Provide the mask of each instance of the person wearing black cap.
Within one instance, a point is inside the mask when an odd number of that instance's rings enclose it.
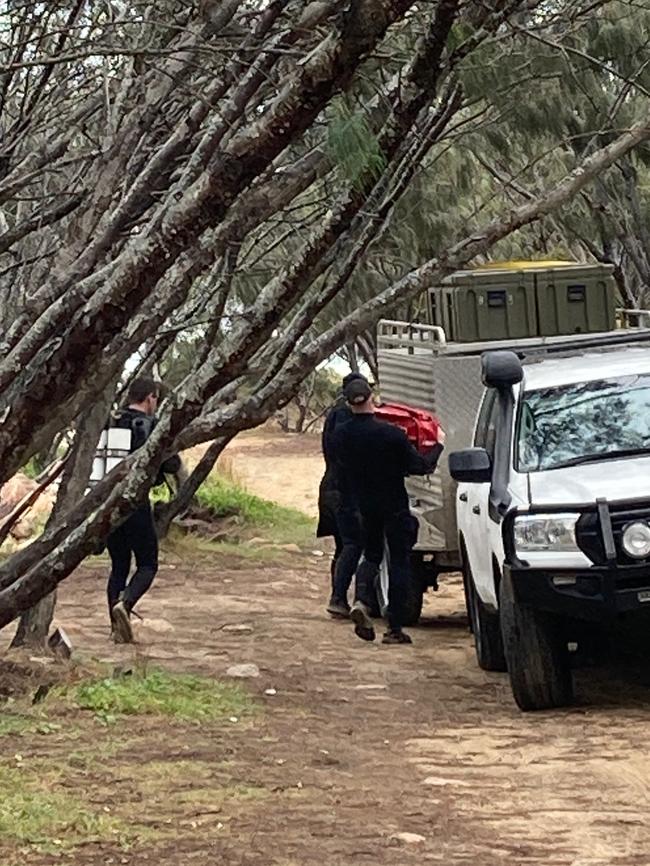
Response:
[[[352,414],[344,395],[344,389],[355,379],[367,381],[361,373],[351,373],[343,378],[341,395],[329,412],[324,425],[322,437],[322,449],[326,467],[319,491],[319,521],[317,529],[317,537],[333,536],[335,541],[335,551],[331,566],[331,596],[326,610],[334,617],[348,617],[350,610],[347,596],[361,553],[361,531],[360,518],[356,510],[341,510],[338,470],[335,457],[334,436],[339,426],[351,419]]]
[[[344,392],[352,417],[337,428],[332,441],[338,467],[342,508],[358,508],[362,519],[364,560],[356,573],[355,600],[351,612],[356,634],[364,640],[375,640],[375,632],[367,603],[370,587],[366,585],[382,561],[386,541],[389,553],[389,592],[388,629],[381,642],[388,644],[411,644],[411,639],[403,630],[403,604],[410,577],[410,553],[417,534],[416,522],[410,513],[404,478],[408,475],[426,475],[434,471],[443,449],[444,435],[441,430],[441,441],[422,456],[409,441],[403,430],[391,424],[376,420],[371,388],[367,381],[353,380],[346,385]]]

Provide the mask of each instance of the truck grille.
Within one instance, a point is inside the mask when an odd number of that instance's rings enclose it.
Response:
[[[621,540],[625,528],[629,523],[637,521],[645,521],[650,523],[650,502],[644,502],[629,506],[609,505],[612,527],[617,555],[617,564],[623,567],[636,566],[648,570],[649,562],[640,562],[628,556],[622,548]],[[588,558],[598,565],[606,565],[606,557],[599,519],[596,511],[586,512],[579,520],[576,529],[576,538],[578,545]]]

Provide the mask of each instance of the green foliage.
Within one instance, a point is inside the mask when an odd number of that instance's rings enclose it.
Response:
[[[28,478],[35,480],[42,472],[44,468],[37,456],[33,456],[21,470]]]
[[[363,114],[350,108],[344,101],[340,101],[328,126],[328,147],[333,161],[340,169],[345,179],[358,188],[379,177],[386,166],[386,161],[375,136]]]
[[[66,696],[80,708],[93,711],[104,724],[110,724],[122,715],[153,715],[169,717],[184,721],[202,722],[219,720],[250,713],[253,708],[252,701],[240,687],[196,676],[167,673],[163,671],[135,672],[130,676],[107,678],[82,683],[67,691]]]

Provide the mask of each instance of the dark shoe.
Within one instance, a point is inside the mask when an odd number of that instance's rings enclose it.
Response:
[[[112,609],[113,633],[115,643],[121,643],[123,644],[134,643],[134,638],[130,620],[130,615],[123,601],[118,601]]]
[[[409,645],[413,644],[410,636],[401,630],[389,630],[383,635],[382,644],[393,645],[400,645],[398,644]]]
[[[340,600],[332,596],[327,606],[326,610],[332,617],[349,619],[350,614],[350,605],[345,601]]]
[[[363,640],[371,642],[375,640],[375,632],[372,620],[370,617],[370,613],[366,605],[357,600],[353,605],[350,612],[350,616],[355,626],[354,630],[356,635]]]

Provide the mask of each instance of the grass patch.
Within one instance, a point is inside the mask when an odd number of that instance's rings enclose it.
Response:
[[[4,712],[0,714],[0,736],[17,735],[23,736],[36,734],[45,736],[51,734],[58,733],[62,727],[61,725],[50,721],[43,715],[37,717],[19,713],[8,713]]]
[[[239,516],[245,523],[258,527],[280,528],[288,526],[313,526],[313,520],[298,510],[281,506],[250,493],[232,481],[214,474],[198,490],[197,497],[201,505],[207,508],[217,517]]]
[[[198,502],[218,518],[236,516],[243,526],[278,543],[291,542],[303,545],[313,538],[316,523],[313,519],[298,510],[282,506],[254,495],[245,490],[235,482],[218,474],[214,474],[206,480],[197,493]]]
[[[108,838],[120,841],[128,827],[109,815],[91,811],[78,799],[70,795],[48,791],[39,787],[39,783],[21,768],[17,769],[0,766],[0,784],[2,791],[0,798],[0,839],[29,844],[41,851],[51,853],[74,847],[83,842]]]
[[[82,709],[93,711],[103,722],[110,723],[120,715],[157,715],[190,722],[215,721],[250,714],[253,708],[253,701],[241,687],[190,675],[173,674],[162,671],[136,672],[129,676],[99,679],[82,683],[66,690],[66,697]]]
[[[193,533],[187,533],[172,525],[169,533],[164,543],[164,552],[175,560],[185,565],[190,561],[202,563],[207,567],[214,567],[215,557],[231,557],[240,564],[231,566],[245,568],[247,563],[275,563],[286,562],[287,554],[285,550],[269,545],[258,546],[234,541],[214,541]]]
[[[237,526],[241,528],[248,537],[260,535],[276,543],[293,543],[303,546],[313,543],[316,521],[297,509],[285,507],[259,497],[245,490],[235,479],[216,472],[210,475],[198,490],[196,496],[199,506],[208,511],[216,520],[234,518]],[[169,501],[169,491],[165,488],[159,488],[152,492],[152,500],[157,501]]]

